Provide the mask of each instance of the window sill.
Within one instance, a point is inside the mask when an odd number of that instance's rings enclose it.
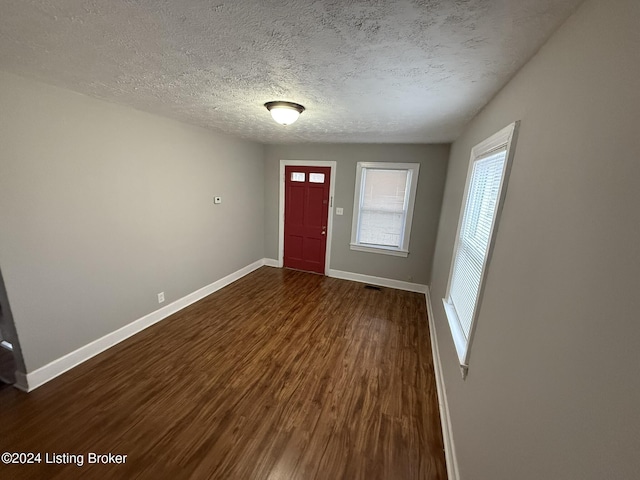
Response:
[[[397,249],[381,247],[367,246],[356,244],[350,244],[350,248],[351,250],[382,254],[403,257],[408,257],[409,252],[405,250],[401,250]]]
[[[444,306],[445,312],[452,335],[458,358],[462,374],[463,380],[466,376],[468,371],[468,361],[467,356],[468,346],[468,342],[461,327],[455,308],[443,298],[442,301]]]

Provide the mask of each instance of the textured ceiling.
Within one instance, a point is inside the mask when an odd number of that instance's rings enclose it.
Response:
[[[0,0],[0,69],[97,97],[265,143],[290,142],[439,142],[454,140],[466,122],[498,91],[582,0],[318,0],[314,1],[200,0]],[[303,104],[307,108],[296,124],[284,128],[274,123],[263,104],[272,100],[288,100]]]

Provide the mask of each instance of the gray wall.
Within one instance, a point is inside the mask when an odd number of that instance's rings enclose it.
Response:
[[[159,308],[156,294],[164,290],[167,304],[264,257],[264,179],[263,146],[223,136],[198,128],[6,74],[0,76],[0,263],[28,373]],[[223,204],[213,206],[213,195],[223,196]]]
[[[640,325],[640,187],[640,88],[640,4],[637,0],[587,1],[465,130],[452,148],[432,278],[435,321],[462,480],[635,479],[640,471],[640,384],[638,380]],[[470,152],[474,145],[518,118],[522,122],[509,186],[471,354],[469,377],[463,382],[441,301],[445,293]]]
[[[309,144],[305,145],[266,145],[265,180],[265,251],[267,257],[278,259],[279,160],[320,160],[337,162],[334,207],[344,207],[344,215],[334,217],[330,268],[345,271],[425,284],[429,281],[447,165],[449,145],[364,145]],[[351,250],[349,246],[351,232],[355,184],[356,164],[360,161],[396,162],[421,163],[409,249],[410,253],[407,258]]]

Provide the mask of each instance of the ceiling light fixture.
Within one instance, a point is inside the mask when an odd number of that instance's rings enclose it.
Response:
[[[302,105],[295,103],[284,101],[274,101],[263,104],[270,112],[274,120],[278,123],[285,126],[294,123],[305,109]]]

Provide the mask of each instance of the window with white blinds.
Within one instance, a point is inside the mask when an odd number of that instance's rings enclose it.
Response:
[[[483,283],[490,257],[492,241],[498,218],[509,170],[509,153],[512,148],[513,135],[517,124],[513,124],[472,149],[471,162],[454,251],[447,295],[443,301],[464,375],[468,367],[469,349],[483,291]]]
[[[408,247],[418,173],[420,164],[406,164],[359,162],[357,166],[351,246],[352,249],[404,256],[408,256]]]

